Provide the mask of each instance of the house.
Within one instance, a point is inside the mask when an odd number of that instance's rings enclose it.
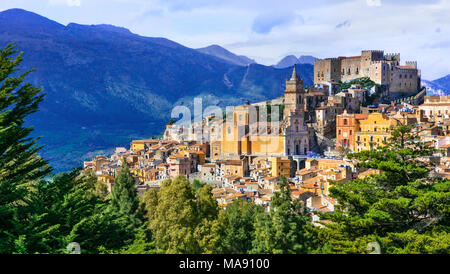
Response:
[[[185,175],[185,176],[191,173],[191,161],[186,157],[178,155],[171,155],[168,160],[168,164],[170,165],[169,170],[169,172],[170,178],[174,178],[180,175]]]

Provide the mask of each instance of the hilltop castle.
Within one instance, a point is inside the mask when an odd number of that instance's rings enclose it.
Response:
[[[314,62],[314,84],[319,84],[337,81],[347,82],[357,78],[368,77],[377,84],[385,86],[387,90],[395,97],[399,94],[404,93],[408,94],[417,92],[420,88],[421,72],[417,68],[417,62],[413,61],[407,61],[404,65],[400,65],[400,53],[390,54],[386,54],[381,50],[367,50],[361,52],[361,56],[345,57],[329,58]]]

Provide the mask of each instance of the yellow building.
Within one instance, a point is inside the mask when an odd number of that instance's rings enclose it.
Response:
[[[177,155],[181,155],[190,159],[195,159],[199,162],[197,163],[204,164],[206,161],[206,155],[202,151],[184,150]]]
[[[99,181],[105,184],[107,187],[108,192],[111,193],[114,183],[115,178],[109,175],[105,175],[101,174],[103,175],[97,175],[98,181]]]
[[[278,132],[276,134],[272,134],[270,129],[264,132],[261,128],[259,132],[251,126],[253,125],[241,125],[240,118],[244,119],[241,114],[236,114],[235,117],[239,120],[232,123],[223,123],[222,140],[220,144],[220,153],[223,158],[232,158],[233,156],[246,155],[253,155],[257,156],[270,155],[277,155],[282,156],[284,153],[284,136],[280,134],[279,129],[274,129]],[[253,130],[250,135],[249,130]],[[259,126],[257,122],[255,126]],[[267,124],[270,128],[270,123]],[[216,153],[214,150],[212,154]],[[218,146],[216,150],[219,150]]]
[[[230,176],[245,177],[247,172],[248,168],[247,162],[242,160],[228,160],[226,161],[218,161],[217,163],[222,166],[221,167],[224,176]]]
[[[370,150],[384,145],[388,141],[392,129],[399,124],[399,120],[391,119],[386,115],[381,113],[375,112],[369,114],[367,119],[360,120],[360,131],[356,133],[355,143],[354,148],[355,146],[356,151]]]
[[[157,141],[159,140],[149,139],[147,140],[133,140],[131,143],[130,147],[133,152],[136,152],[142,150],[146,150],[144,149],[150,147],[153,145],[159,142]]]
[[[295,66],[294,67],[291,78],[286,80],[286,88],[284,92],[284,109],[283,114],[279,113],[282,119],[275,119],[271,116],[271,122],[264,121],[264,115],[259,116],[265,112],[266,105],[246,105],[234,107],[233,112],[227,115],[230,119],[223,123],[221,146],[221,158],[232,158],[236,156],[246,155],[257,156],[271,156],[306,155],[309,150],[309,131],[304,121],[304,104],[303,104],[305,92],[303,86],[303,81],[298,77]]]
[[[290,176],[291,166],[291,162],[288,158],[276,157],[269,157],[268,161],[269,160],[271,168],[271,176],[275,177],[279,177],[284,176],[288,178],[292,176]]]

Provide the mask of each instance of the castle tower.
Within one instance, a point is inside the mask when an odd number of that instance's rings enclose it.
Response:
[[[304,106],[304,94],[303,81],[298,77],[295,64],[294,66],[291,78],[286,80],[286,88],[284,92],[284,101],[285,105],[284,112],[284,117],[288,117],[291,112],[295,112],[297,110],[303,110]]]

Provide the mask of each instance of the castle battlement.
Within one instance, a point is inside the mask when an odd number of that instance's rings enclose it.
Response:
[[[384,54],[384,50],[362,50],[362,53],[375,53]]]
[[[402,66],[396,66],[394,67],[397,72],[411,72],[411,70],[416,70],[415,68]]]
[[[406,66],[408,66],[412,68],[417,69],[417,61],[407,61],[405,62]]]
[[[345,57],[329,57],[331,58],[327,58],[320,60],[315,60],[315,64],[316,62],[327,61],[339,61],[343,58]]]
[[[324,59],[323,62],[315,62],[314,69],[314,84],[333,81],[341,81],[346,82],[363,77],[368,77],[377,84],[383,85],[387,88],[387,92],[407,92],[412,93],[418,90],[420,83],[420,72],[417,68],[417,61],[409,61],[404,65],[400,65],[400,53],[385,53],[384,50],[362,50],[360,56],[354,56],[346,57],[342,56]]]
[[[398,56],[398,60],[395,61],[400,61],[400,53],[386,53],[384,56],[386,60],[389,60],[394,58],[395,57],[397,58]]]
[[[389,62],[385,60],[374,60],[370,62],[370,65],[379,64],[383,64],[384,63],[385,64]]]

